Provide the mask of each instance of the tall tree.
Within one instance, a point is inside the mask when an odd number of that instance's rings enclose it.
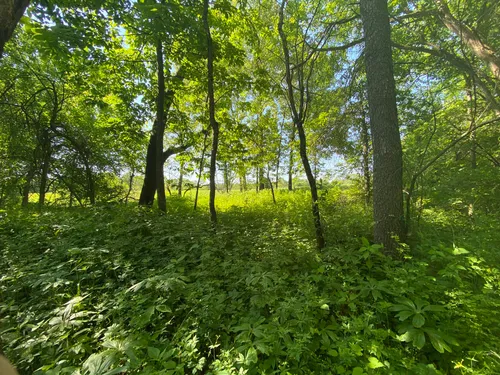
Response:
[[[391,31],[390,27],[387,0],[361,0],[360,5],[365,41],[365,64],[367,76],[367,88],[371,130],[373,139],[373,179],[374,237],[375,241],[384,245],[386,253],[394,253],[397,245],[394,236],[402,238],[404,231],[403,206],[403,165],[401,140],[399,131],[391,43]]]

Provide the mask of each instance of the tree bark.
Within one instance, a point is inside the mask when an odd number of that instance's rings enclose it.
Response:
[[[208,18],[209,4],[209,0],[204,0],[203,21],[206,34],[207,46],[207,67],[208,89],[209,113],[209,119],[213,134],[212,143],[212,147],[210,165],[210,185],[209,206],[212,225],[215,227],[217,223],[217,213],[215,207],[216,184],[215,180],[217,155],[219,139],[219,125],[215,118],[215,106],[214,83],[214,69],[213,64],[214,60],[213,51],[213,45]]]
[[[24,13],[29,4],[29,0],[0,0],[0,58],[1,60],[4,51],[4,47],[6,43],[10,40],[16,27]]]
[[[204,131],[204,138],[203,147],[199,168],[198,178],[197,180],[196,191],[194,203],[194,210],[198,209],[197,208],[199,192],[200,184],[204,166],[204,162],[207,146],[208,131]]]
[[[42,143],[41,147],[42,153],[42,161],[40,178],[39,193],[39,202],[38,200],[39,209],[42,209],[45,203],[47,183],[48,179],[48,175],[52,150],[51,149],[50,138],[48,129],[44,129],[42,136]]]
[[[394,236],[404,241],[403,186],[403,166],[401,140],[399,131],[391,46],[391,34],[387,0],[360,0],[360,7],[365,39],[365,64],[367,76],[368,99],[373,145],[373,180],[374,224],[374,238],[376,242],[384,245],[385,251],[389,254],[394,254],[397,246]]]
[[[27,207],[29,203],[29,195],[34,172],[32,168],[30,168],[28,172],[26,177],[26,181],[23,187],[22,196],[22,207]]]
[[[125,199],[125,204],[127,204],[132,190],[133,188],[133,183],[135,175],[135,168],[132,168],[130,172],[129,183],[128,190]]]
[[[296,130],[295,125],[292,125],[292,129],[290,137],[289,146],[289,155],[288,176],[288,189],[289,191],[293,191],[293,168],[294,162],[293,147],[293,143],[295,140],[295,132]]]
[[[180,197],[182,196],[183,182],[184,165],[184,161],[180,163],[179,173],[179,177],[177,189],[178,196]]]
[[[276,199],[273,184],[270,177],[270,167],[268,164],[267,173],[267,179],[270,185],[271,192],[273,201],[274,204],[278,203],[276,201]]]
[[[164,66],[163,47],[161,37],[159,37],[157,41],[156,51],[157,63],[158,88],[156,122],[157,126],[155,130],[156,136],[156,180],[156,184],[158,207],[161,212],[166,212],[166,201],[165,190],[163,152],[163,145],[165,126],[165,85]]]
[[[154,129],[156,128],[156,124],[155,124],[151,133],[150,137],[147,151],[146,160],[145,175],[139,201],[139,205],[143,206],[147,206],[151,207],[154,202],[154,198],[156,191],[156,135]]]
[[[259,181],[259,191],[264,190],[266,188],[265,184],[264,175],[264,171],[263,167],[258,167]]]

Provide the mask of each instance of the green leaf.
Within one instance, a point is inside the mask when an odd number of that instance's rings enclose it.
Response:
[[[257,363],[258,359],[258,355],[256,349],[252,347],[248,350],[248,351],[246,355],[246,359],[245,361],[247,365],[249,365],[253,363]]]
[[[417,328],[418,328],[422,327],[425,323],[425,319],[423,315],[419,313],[418,313],[416,314],[415,314],[412,320],[412,325]]]
[[[425,344],[426,341],[424,332],[420,330],[419,330],[414,333],[413,344],[413,345],[419,349],[423,349],[422,348]]]
[[[414,314],[414,312],[412,311],[404,310],[406,311],[402,311],[395,316],[398,317],[400,321],[404,321]]]
[[[157,305],[156,308],[156,310],[164,313],[170,313],[172,312],[171,308],[165,305]]]
[[[431,311],[438,312],[445,311],[445,307],[444,306],[436,305],[428,305],[423,308],[422,311]]]
[[[375,357],[370,357],[368,358],[369,362],[368,367],[374,369],[386,366]]]
[[[352,375],[363,375],[364,373],[363,368],[359,367],[355,367],[352,372]]]
[[[169,361],[165,363],[163,367],[168,370],[169,369],[175,369],[177,367],[177,363],[174,361]]]
[[[157,360],[159,358],[160,354],[160,350],[157,348],[152,347],[148,347],[147,349],[148,355],[151,359],[153,359]]]

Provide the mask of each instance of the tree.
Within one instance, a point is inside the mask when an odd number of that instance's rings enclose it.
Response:
[[[388,9],[386,0],[360,0],[360,8],[365,39],[365,63],[367,78],[367,88],[371,130],[373,139],[373,181],[374,237],[375,241],[384,245],[386,253],[395,253],[397,245],[394,236],[403,239],[404,230],[403,207],[403,165],[401,141],[399,132],[392,53],[391,48],[391,34]]]

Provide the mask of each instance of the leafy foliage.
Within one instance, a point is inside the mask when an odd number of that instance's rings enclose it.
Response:
[[[336,243],[319,254],[312,246],[313,229],[304,230],[301,217],[308,217],[308,198],[299,193],[278,195],[279,204],[270,211],[270,196],[252,193],[243,194],[223,206],[217,236],[213,236],[204,212],[193,213],[189,201],[174,197],[169,200],[169,212],[165,217],[146,210],[114,205],[84,209],[52,209],[42,214],[23,211],[3,211],[0,238],[2,250],[0,290],[1,339],[6,353],[24,373],[51,374],[194,373],[227,374],[287,373],[296,374],[455,373],[497,373],[500,365],[495,355],[500,348],[498,324],[500,273],[493,265],[498,257],[490,252],[488,262],[477,250],[422,244],[413,256],[406,247],[401,249],[402,261],[385,256],[378,245],[371,245],[356,228],[355,222],[364,220],[351,204],[344,204],[347,192],[338,191],[322,201],[327,217],[333,213],[327,207],[343,207],[343,214],[354,218],[341,228],[351,230],[337,233]]]

